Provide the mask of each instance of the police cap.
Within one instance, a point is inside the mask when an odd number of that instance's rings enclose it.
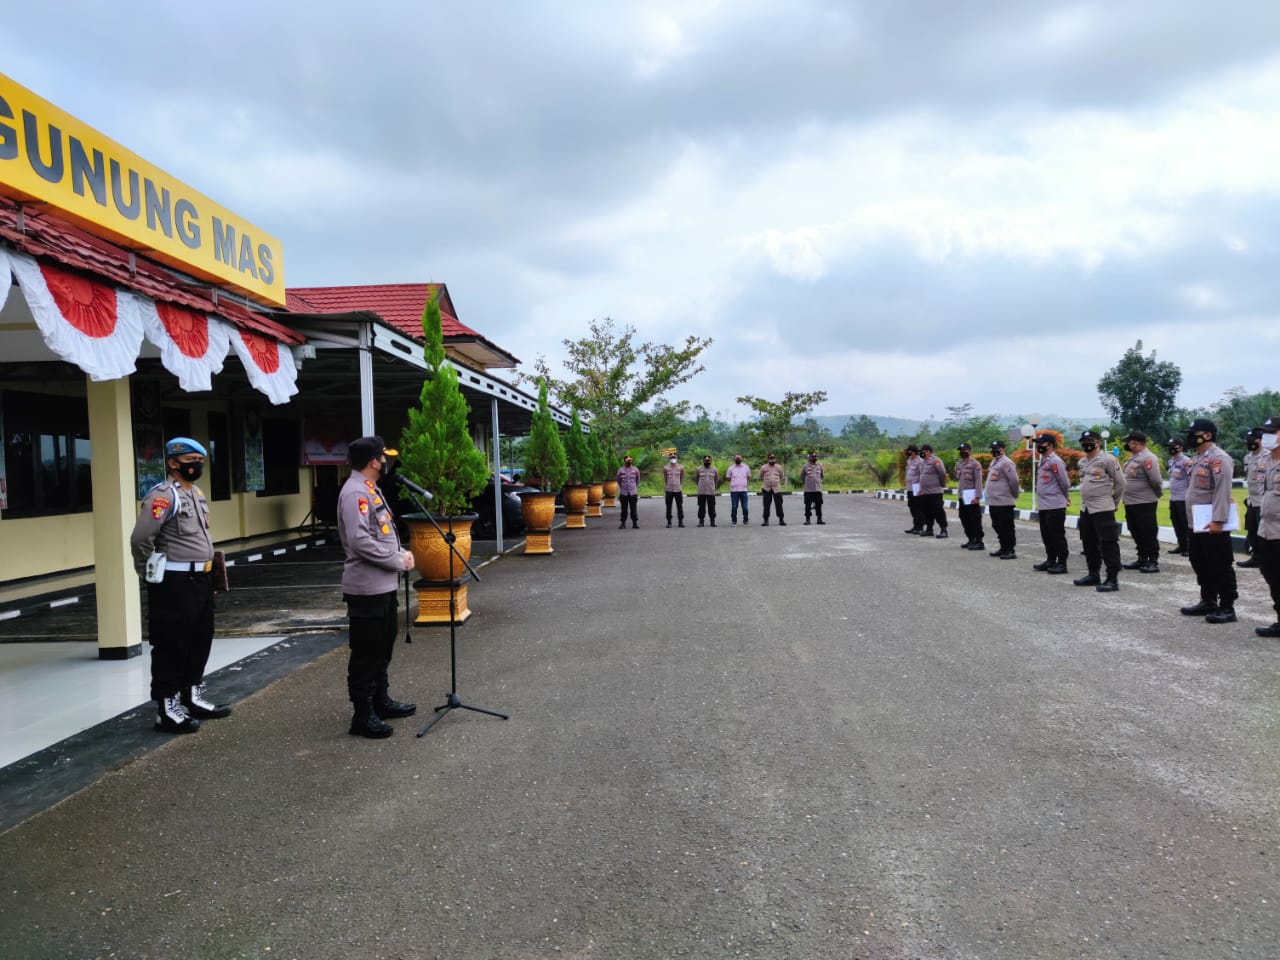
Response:
[[[348,443],[348,451],[349,459],[353,468],[358,470],[362,469],[372,461],[377,459],[385,453],[396,454],[394,450],[390,451],[386,449],[384,439],[378,436],[367,436]]]
[[[196,440],[185,437],[176,437],[169,440],[165,446],[165,452],[166,458],[177,457],[190,454],[198,454],[204,457],[208,456],[206,448]]]

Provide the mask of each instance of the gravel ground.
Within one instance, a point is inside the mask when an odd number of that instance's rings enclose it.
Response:
[[[641,502],[641,530],[617,530],[609,513],[586,531],[556,531],[553,557],[504,557],[469,588],[473,618],[458,634],[458,689],[465,701],[511,713],[510,721],[454,710],[423,739],[413,736],[450,685],[447,631],[422,631],[395,652],[393,694],[421,705],[386,742],[346,736],[345,652],[335,650],[240,703],[232,717],[170,742],[0,837],[0,957],[17,958],[574,958],[720,957],[963,960],[1058,958],[1257,958],[1280,957],[1280,759],[1280,644],[1251,634],[1274,617],[1256,571],[1242,571],[1241,624],[1215,628],[1177,613],[1197,595],[1187,562],[1168,557],[1159,576],[1125,575],[1120,593],[1104,596],[1030,569],[1041,556],[1034,527],[1019,523],[1020,560],[1003,562],[943,541],[904,537],[905,505],[850,495],[828,497],[827,526],[734,527],[665,529],[660,501]]]

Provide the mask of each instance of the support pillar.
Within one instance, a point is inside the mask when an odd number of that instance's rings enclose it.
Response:
[[[140,581],[133,567],[129,539],[136,520],[137,505],[129,380],[124,378],[106,382],[87,381],[90,443],[92,448],[93,538],[99,659],[127,659],[142,654],[142,633]]]

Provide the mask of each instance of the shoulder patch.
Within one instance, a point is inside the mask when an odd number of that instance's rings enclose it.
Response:
[[[357,504],[360,514],[367,515],[369,511],[370,504],[368,498],[362,497],[357,498]]]
[[[154,519],[160,519],[168,512],[171,502],[168,498],[161,496],[157,496],[153,501],[151,509],[151,514]]]

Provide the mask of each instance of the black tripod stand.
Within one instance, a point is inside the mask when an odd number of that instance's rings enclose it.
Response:
[[[411,492],[421,512],[441,535],[449,550],[449,596],[451,687],[445,703],[435,708],[433,715],[417,734],[420,739],[448,713],[455,709],[464,709],[509,720],[509,715],[500,712],[463,703],[457,693],[456,639],[456,579],[454,575],[454,557],[460,560],[476,581],[480,579],[470,564],[456,549],[456,536],[452,529],[452,518],[449,518],[449,532],[444,532],[418,496],[426,492],[397,474],[396,479]]]

